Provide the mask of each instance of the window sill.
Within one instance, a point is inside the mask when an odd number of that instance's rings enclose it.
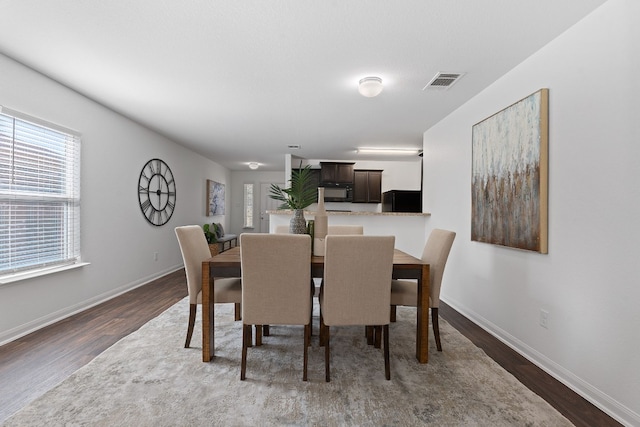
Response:
[[[18,281],[30,279],[55,273],[65,271],[82,267],[91,264],[88,262],[78,262],[78,263],[35,270],[19,273],[2,276],[0,276],[0,285],[10,284]]]

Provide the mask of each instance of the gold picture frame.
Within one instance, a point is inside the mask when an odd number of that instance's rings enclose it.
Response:
[[[541,89],[474,125],[472,129],[472,213],[471,240],[548,254],[548,126],[549,120],[548,89]]]

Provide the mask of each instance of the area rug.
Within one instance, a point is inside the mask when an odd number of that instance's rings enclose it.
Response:
[[[362,327],[332,328],[331,383],[324,382],[324,350],[317,343],[317,322],[309,358],[309,382],[302,382],[302,327],[271,326],[271,336],[265,337],[263,346],[248,349],[247,381],[240,381],[241,340],[241,323],[233,321],[233,305],[216,305],[216,356],[211,364],[201,362],[200,324],[198,320],[191,349],[183,349],[188,313],[188,300],[184,299],[136,331],[118,342],[60,384],[5,421],[6,426],[364,426],[569,426],[573,425],[542,399],[525,387],[442,319],[440,325],[444,352],[437,352],[431,335],[429,364],[419,364],[415,357],[415,308],[398,307],[398,321],[390,326],[391,381],[385,381],[383,351],[367,345]]]

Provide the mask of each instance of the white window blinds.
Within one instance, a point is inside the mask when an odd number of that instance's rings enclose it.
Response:
[[[244,228],[253,228],[254,226],[253,222],[254,202],[254,184],[244,184]]]
[[[72,264],[80,260],[80,134],[0,106],[0,276],[58,265]]]

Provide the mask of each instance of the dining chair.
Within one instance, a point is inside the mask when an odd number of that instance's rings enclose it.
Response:
[[[261,345],[260,325],[304,325],[303,381],[307,381],[308,349],[310,339],[312,296],[309,284],[311,279],[311,237],[306,234],[287,234],[243,233],[240,237],[241,269],[242,273],[242,314],[243,324],[241,380],[245,380],[246,376],[247,349],[251,344],[252,337],[251,332],[252,325],[256,325],[256,348]]]
[[[449,254],[456,235],[456,232],[439,229],[434,229],[430,234],[428,239],[425,245],[421,259],[429,265],[430,276],[429,283],[429,306],[431,310],[432,324],[437,350],[442,351],[441,342],[439,332],[439,320],[438,310],[440,299],[440,293],[443,275]],[[409,306],[417,306],[417,282],[406,280],[392,280],[391,287],[391,309],[390,316],[392,321],[395,321],[396,313],[396,306],[400,305]]]
[[[360,225],[328,225],[327,235],[363,235],[364,226]],[[274,233],[289,233],[289,227],[285,225],[277,225]],[[314,295],[318,295],[319,287],[314,282]]]
[[[385,378],[390,380],[389,347],[389,308],[395,236],[327,235],[326,239],[323,283],[320,294],[320,314],[321,344],[325,346],[325,381],[330,382],[330,327],[335,326],[358,325],[371,326],[382,332],[384,346]]]
[[[363,235],[364,226],[360,225],[329,225],[327,231],[327,235]]]
[[[329,225],[327,234],[338,235],[363,235],[363,225]],[[283,234],[289,233],[289,225],[277,225],[274,232],[277,234]]]
[[[274,232],[277,234],[288,234],[289,232],[289,226],[287,225],[277,225]]]
[[[197,305],[202,305],[202,262],[212,256],[202,228],[198,225],[176,226],[175,231],[181,251],[185,269],[190,308],[185,348],[189,348],[195,323]],[[240,306],[242,299],[241,278],[215,278],[213,303],[235,303],[235,320],[240,320],[241,311]]]

